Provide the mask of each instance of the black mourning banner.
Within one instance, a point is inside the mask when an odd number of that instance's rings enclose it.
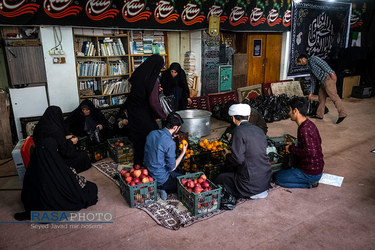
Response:
[[[296,3],[294,6],[292,21],[291,43],[290,58],[289,75],[295,75],[307,73],[307,66],[298,66],[296,58],[301,54],[304,53],[310,56],[318,56],[324,59],[333,58],[340,49],[346,47],[348,39],[351,4],[330,2],[305,1],[305,2]]]
[[[59,25],[87,27],[101,27],[171,30],[186,30],[207,29],[210,16],[219,15],[221,29],[226,30],[251,31],[276,31],[280,32],[290,30],[291,10],[291,0],[192,0],[75,0],[0,0],[0,24],[11,25]]]

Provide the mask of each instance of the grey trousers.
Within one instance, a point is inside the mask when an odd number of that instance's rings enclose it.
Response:
[[[334,104],[336,108],[338,113],[338,117],[345,117],[348,115],[345,111],[341,100],[337,93],[336,82],[337,81],[330,78],[332,77],[328,76],[326,80],[321,84],[318,95],[319,105],[317,111],[317,116],[321,118],[323,118],[325,109],[326,101],[327,96],[331,99]]]

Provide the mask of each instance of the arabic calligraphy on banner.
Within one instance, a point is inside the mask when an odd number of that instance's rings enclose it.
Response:
[[[346,47],[348,39],[350,12],[350,4],[344,3],[328,3],[320,2],[307,1],[295,4],[294,9],[292,25],[291,43],[289,75],[295,75],[308,73],[307,66],[301,66],[297,65],[297,57],[303,53],[311,56],[315,55],[325,59],[333,58],[341,49]]]
[[[165,0],[84,0],[80,1],[66,0],[0,0],[0,24],[21,25],[57,25],[101,27],[135,28],[173,30],[183,30],[204,29],[208,28],[209,18],[213,15],[220,16],[221,30],[237,30],[241,31],[252,30],[277,31],[281,32],[289,30],[291,21],[291,0]]]

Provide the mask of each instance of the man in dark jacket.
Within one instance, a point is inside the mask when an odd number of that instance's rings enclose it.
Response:
[[[221,174],[215,179],[215,184],[221,184],[231,194],[237,198],[241,198],[241,197],[254,199],[267,197],[270,185],[271,173],[271,168],[268,157],[266,153],[267,143],[265,134],[260,128],[254,125],[249,122],[249,116],[251,116],[251,110],[249,105],[245,104],[235,104],[230,107],[228,112],[231,117],[233,122],[236,126],[233,132],[233,136],[231,148],[231,154],[228,154],[226,158],[226,164],[234,166],[234,171]]]

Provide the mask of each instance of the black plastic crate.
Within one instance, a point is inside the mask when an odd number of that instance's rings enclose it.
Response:
[[[126,137],[119,137],[121,138],[108,139],[107,141],[108,145],[108,149],[110,157],[117,163],[122,162],[129,162],[133,161],[134,157],[133,150],[133,145],[130,140]],[[117,143],[122,143],[120,147],[120,145],[114,145]]]

